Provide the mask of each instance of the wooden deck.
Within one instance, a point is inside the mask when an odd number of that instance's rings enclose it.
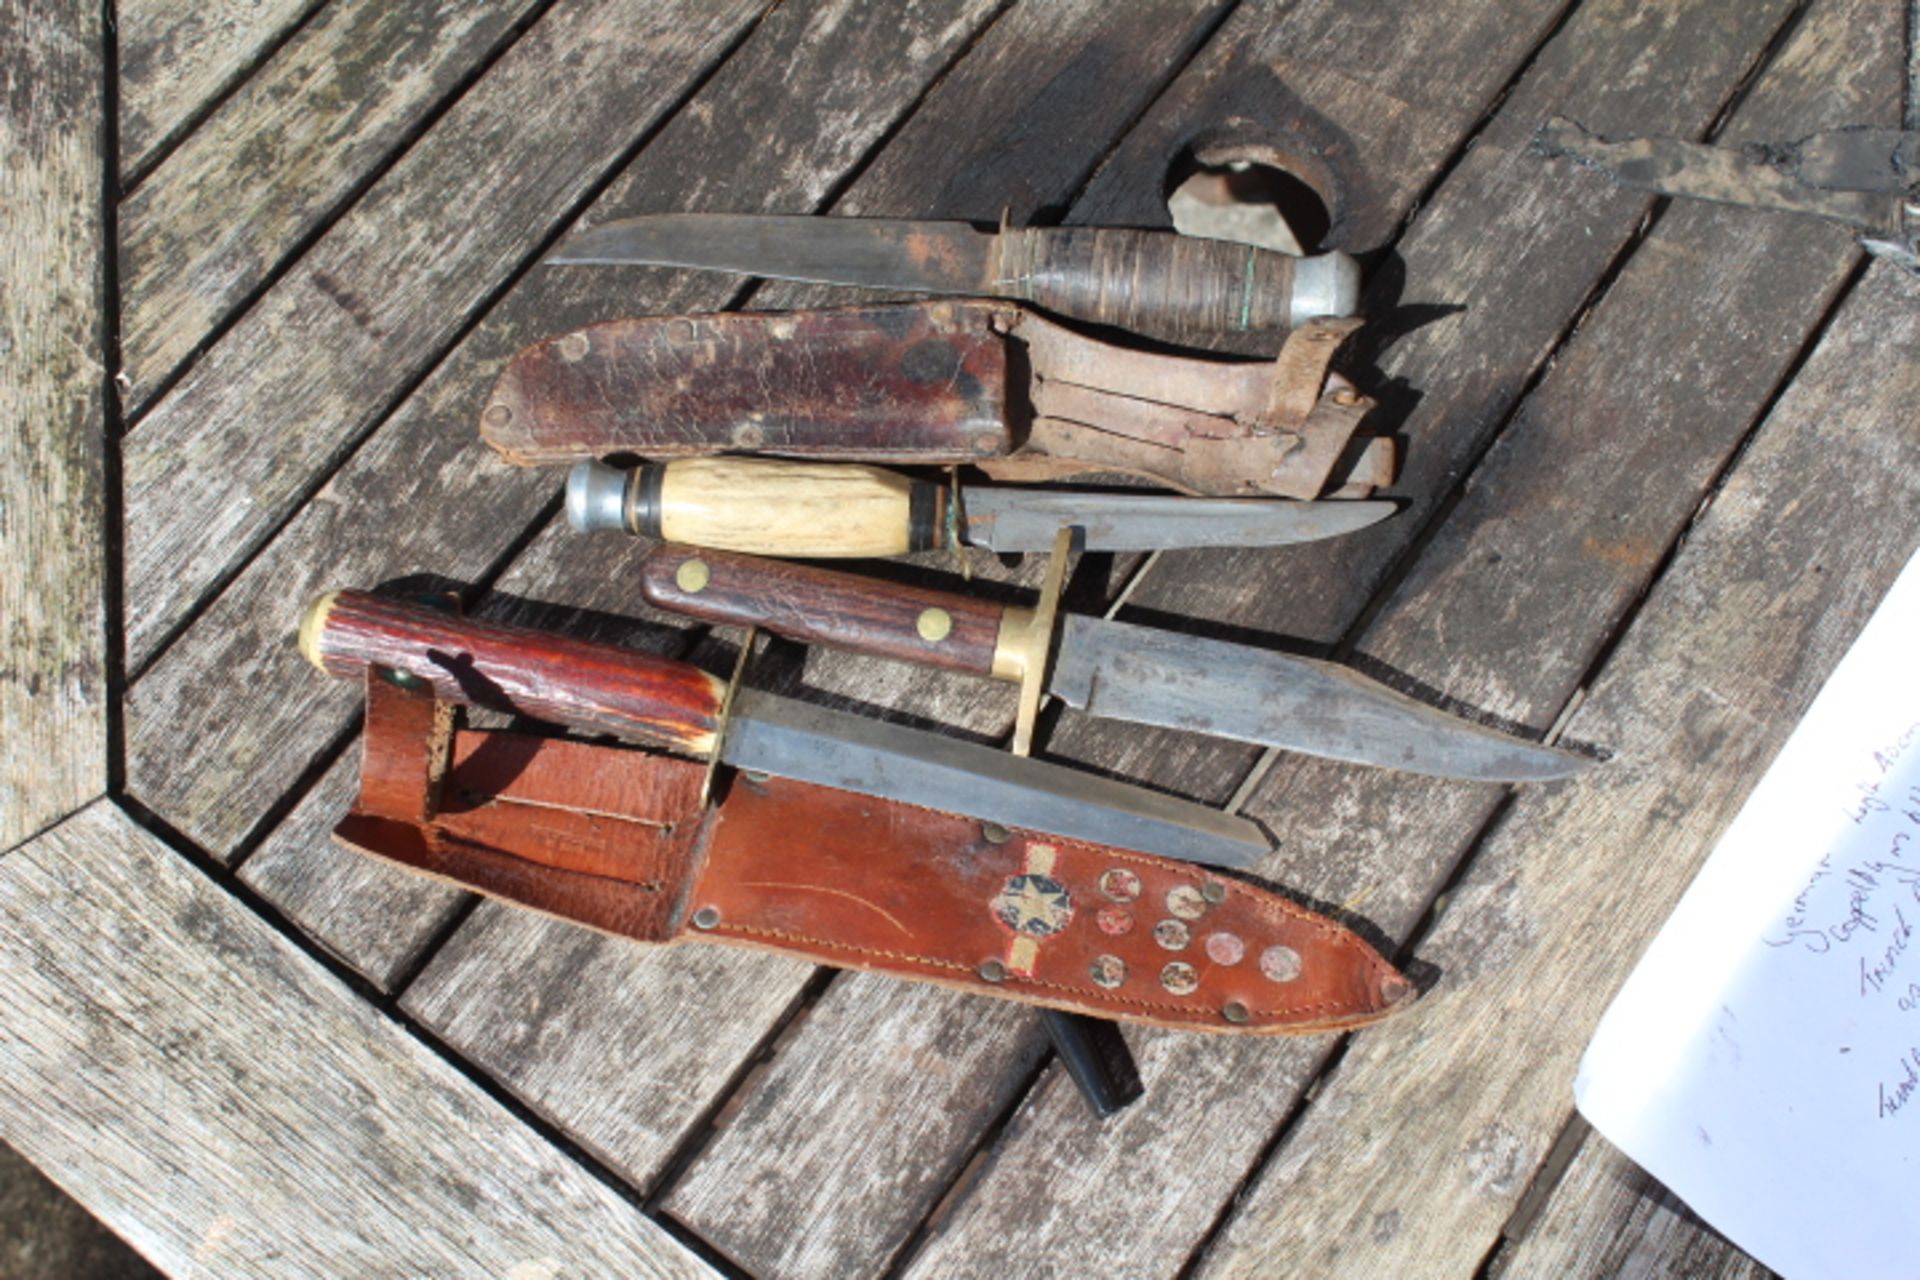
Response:
[[[6,679],[0,681],[0,1134],[168,1273],[201,1275],[1418,1277],[1764,1275],[1573,1117],[1572,1070],[1599,1013],[1920,537],[1920,282],[1864,258],[1842,230],[1809,221],[1649,199],[1528,153],[1542,121],[1738,142],[1903,120],[1910,6],[1894,0],[1425,0],[498,0],[125,0],[115,11],[21,1],[0,6],[9,106],[0,123],[0,391]],[[849,294],[686,273],[534,265],[573,224],[650,210],[754,210],[1162,225],[1168,168],[1198,144],[1292,131],[1337,141],[1345,186],[1334,238],[1370,261],[1369,328],[1346,360],[1403,444],[1402,515],[1361,534],[1290,550],[1087,558],[1069,589],[1082,609],[1333,656],[1498,724],[1612,750],[1613,762],[1578,782],[1519,789],[1432,782],[1064,715],[1043,722],[1043,752],[1250,813],[1282,840],[1262,876],[1347,916],[1431,987],[1413,1012],[1354,1035],[1270,1041],[1129,1031],[1148,1095],[1104,1126],[1091,1120],[1025,1008],[719,948],[643,949],[407,878],[329,845],[357,768],[356,691],[308,670],[292,646],[301,605],[319,589],[409,578],[458,584],[470,607],[722,664],[730,640],[646,610],[628,585],[638,549],[576,538],[558,518],[560,476],[501,466],[475,435],[480,398],[511,352],[541,335],[626,313],[823,304]],[[1012,691],[868,660],[791,652],[762,676],[820,698],[997,740],[1012,724]]]

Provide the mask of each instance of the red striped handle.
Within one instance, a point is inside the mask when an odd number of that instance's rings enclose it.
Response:
[[[442,699],[551,721],[587,731],[660,744],[703,756],[714,749],[725,683],[686,662],[530,629],[487,624],[432,608],[354,590],[323,596],[310,607],[299,632],[302,651],[319,669],[340,678],[358,675],[371,665],[427,682]]]

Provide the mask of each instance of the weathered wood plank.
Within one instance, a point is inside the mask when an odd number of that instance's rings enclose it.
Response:
[[[105,790],[107,772],[104,494],[103,158],[101,154],[104,64],[99,6],[20,4],[0,8],[0,47],[8,50],[0,81],[8,107],[0,119],[0,207],[6,210],[0,236],[0,423],[0,543],[8,549],[0,574],[0,738],[6,745],[0,772],[0,851],[52,823]]]
[[[1166,225],[1165,186],[1171,166],[1198,149],[1238,147],[1251,156],[1288,165],[1326,197],[1333,222],[1325,245],[1360,252],[1379,248],[1410,211],[1418,195],[1569,6],[1562,0],[1513,5],[1447,3],[1415,5],[1274,2],[1243,3],[1192,67],[1161,97],[1089,184],[1072,220],[1155,226]],[[1311,157],[1323,154],[1324,177]]]
[[[1920,499],[1920,440],[1906,427],[1920,383],[1920,360],[1866,368],[1878,353],[1920,342],[1920,283],[1882,265],[1854,291],[1654,591],[1569,725],[1573,736],[1613,744],[1617,759],[1577,785],[1522,794],[1478,851],[1419,953],[1441,976],[1407,1017],[1357,1037],[1279,1153],[1244,1197],[1200,1275],[1264,1275],[1274,1255],[1338,1276],[1469,1270],[1485,1255],[1564,1118],[1575,1063],[1603,1008],[1920,537],[1907,514]]]
[[[618,963],[626,977],[585,994],[571,982],[521,975],[490,961],[488,947],[464,948],[469,930],[495,927],[491,918],[477,917],[406,995],[409,1009],[515,1089],[538,1087],[527,1099],[631,1177],[654,1174],[677,1124],[681,1143],[713,1096],[688,1092],[666,1106],[644,1078],[595,1076],[597,1088],[579,1087],[579,1078],[595,1061],[590,1047],[615,1036],[647,1047],[648,1060],[674,1066],[676,1077],[718,1087],[775,1025],[770,995],[798,998],[808,972],[759,955],[729,958],[731,981],[708,988],[695,1075],[679,1065],[688,1056],[681,1010],[653,998],[653,988],[698,957],[598,944],[596,963]],[[944,212],[926,202],[951,165],[990,162],[1005,131],[1036,127],[1006,99],[1048,79],[1042,69],[1076,63],[1081,45],[1112,25],[1088,6],[1072,24],[1056,8],[1042,21],[1013,12],[1000,20],[947,76],[842,202],[871,201],[892,212]],[[556,539],[543,538],[500,582],[501,592],[636,613],[629,566],[643,547],[624,548],[613,564],[584,557],[606,543],[583,542],[562,531]],[[941,674],[895,665],[842,685],[828,656],[811,654],[797,670],[779,654],[755,667],[755,685],[779,688],[804,680],[814,696],[872,707],[877,703],[911,720],[952,693],[956,683]],[[1016,1010],[1025,1037],[941,1041],[949,1073],[967,1080],[1033,1053],[1031,1023]],[[1033,148],[1052,157],[1056,182],[1071,183],[1101,142],[1087,135],[1084,114],[1048,116],[1060,146]],[[968,689],[992,688],[975,723],[997,734],[1012,706],[1003,689],[966,681]],[[577,931],[545,921],[524,923],[549,947],[576,945]],[[529,1007],[565,1034],[543,1038],[512,1030]],[[907,1202],[888,1215],[886,1230],[902,1239],[922,1208]],[[744,1247],[754,1242],[729,1229],[718,1233],[717,1246],[759,1269]],[[883,1257],[888,1245],[864,1224],[851,1234],[858,1251]],[[1195,21],[1192,6],[1169,5],[1159,11],[1168,23]],[[813,1168],[824,1176],[844,1154],[824,1148]],[[888,1006],[900,997],[898,983],[880,983]],[[1137,74],[1151,74],[1153,53],[1146,52]],[[787,1183],[787,1174],[773,1169],[766,1181]],[[937,1116],[921,1134],[943,1133]],[[695,1229],[712,1235],[704,1217]],[[760,1176],[743,1167],[743,1182]]]
[[[1003,1189],[954,1250],[943,1249],[924,1264],[929,1275],[967,1266],[1014,1269],[1023,1264],[1019,1241],[1040,1235],[1062,1252],[1054,1259],[1066,1272],[1124,1265],[1150,1274],[1174,1270],[1261,1147],[1265,1135],[1292,1104],[1296,1087],[1326,1042],[1231,1047],[1210,1040],[1181,1058],[1149,1037],[1133,1038],[1149,1069],[1165,1072],[1165,1095],[1089,1135],[1070,1090],[1049,1094],[1045,1137],[1031,1137],[1023,1116],[1001,1141],[1021,1143],[1019,1158],[993,1160],[982,1179]],[[867,1080],[874,1091],[895,1099],[896,1113],[912,1107],[941,1105],[944,1096],[917,1086],[909,1062],[850,1039],[819,1059]],[[1233,770],[1170,769],[1166,747],[1177,735],[1150,735],[1115,725],[1111,737],[1152,743],[1129,758],[1125,772],[1224,801],[1236,780]],[[829,1128],[816,1115],[783,1127],[776,1116],[757,1145],[776,1151],[835,1142],[857,1151],[867,1119],[850,1108]],[[867,1198],[858,1160],[846,1159],[847,1183],[832,1188],[838,1208],[815,1208],[813,1213],[894,1213],[879,1190]],[[707,1175],[720,1186],[735,1165],[717,1154],[750,1148],[744,1118],[688,1173],[689,1185]],[[1227,582],[1187,584],[1194,590],[1216,589],[1228,599],[1244,599],[1261,579],[1246,576]],[[717,1213],[692,1222],[726,1248],[724,1232],[745,1230],[739,1213],[719,1225]],[[1589,80],[1560,78],[1568,93],[1603,93],[1610,67]],[[1146,1216],[1179,1224],[1146,1242],[1133,1225]],[[1714,67],[1723,91],[1745,64],[1735,55]],[[1676,38],[1664,51],[1668,67],[1689,62],[1693,52]],[[824,1074],[789,1087],[797,1095],[829,1087]],[[1746,31],[1748,57],[1772,28],[1756,24]],[[683,1217],[678,1188],[665,1203]],[[1157,185],[1160,173],[1139,172],[1147,186]],[[1026,1223],[1021,1232],[1005,1233],[1007,1221]],[[1362,119],[1369,99],[1359,98],[1353,110]],[[1195,1086],[1201,1081],[1219,1083],[1218,1093]],[[1437,147],[1429,162],[1438,165],[1445,151]],[[1224,1060],[1239,1068],[1215,1075]],[[804,1046],[811,1029],[804,1029],[794,1042]],[[875,1187],[885,1175],[868,1168]],[[1703,119],[1715,104],[1699,102]]]
[[[1596,1134],[1589,1134],[1543,1211],[1520,1241],[1497,1255],[1488,1273],[1492,1280],[1525,1280],[1529,1277],[1606,1276],[1624,1280],[1661,1280],[1680,1275],[1693,1280],[1769,1280],[1773,1273],[1734,1247],[1685,1208],[1673,1195]]]
[[[666,311],[723,306],[735,284],[709,275],[622,270],[538,272],[524,280],[217,605],[136,688],[130,719],[134,782],[144,795],[169,788],[164,726],[184,710],[203,706],[239,740],[274,743],[266,762],[221,777],[192,804],[165,803],[172,820],[224,850],[266,812],[299,769],[348,725],[354,696],[314,677],[286,649],[302,597],[322,587],[428,570],[465,578],[481,573],[557,490],[559,476],[503,469],[473,434],[480,398],[516,347],[547,333],[643,308]],[[480,910],[407,994],[408,1009],[638,1184],[646,1184],[802,988],[812,969],[776,957],[698,948],[653,952],[512,911]],[[818,204],[992,14],[988,3],[932,3],[899,8],[888,23],[863,22],[857,2],[787,4],[767,19],[589,214],[594,219],[682,207],[802,209]],[[244,866],[241,874],[348,959],[384,983],[403,973],[453,901],[443,889],[339,856],[323,840],[352,786],[345,761]],[[648,613],[628,586],[644,546],[617,538],[586,540],[551,524],[499,583],[483,611],[670,652],[684,647],[683,622]],[[498,962],[500,954],[575,957],[579,970]],[[514,599],[549,601],[561,607],[529,617]],[[228,680],[234,662],[263,698]],[[625,1058],[605,1054],[609,1042],[633,1047]]]
[[[1455,510],[1422,562],[1457,567],[1449,587],[1407,590],[1419,616],[1387,610],[1360,642],[1406,678],[1547,727],[1744,430],[1852,261],[1846,240],[1787,223],[1758,226],[1737,211],[1674,210],[1628,266],[1551,370],[1468,500]],[[1290,1081],[1309,1076],[1325,1044],[1234,1047],[1174,1039],[1145,1050],[1151,1099],[1170,1113],[1061,1167],[1047,1160],[1079,1127],[1068,1095],[1041,1101],[1030,1126],[1019,1128],[925,1254],[925,1275],[966,1258],[1005,1258],[997,1241],[1006,1220],[1076,1242],[1126,1238],[1126,1223],[1153,1206],[1192,1201],[1207,1206],[1181,1216],[1206,1222],[1298,1099]],[[1280,766],[1248,805],[1284,842],[1263,874],[1326,904],[1343,904],[1390,938],[1405,936],[1501,792],[1297,759]],[[1744,112],[1762,132],[1782,119],[1867,111],[1880,102],[1889,60],[1861,60],[1843,33],[1880,30],[1866,5],[1817,13]],[[1341,576],[1359,548],[1333,548],[1315,564],[1275,556],[1227,581],[1150,578],[1134,598],[1277,630],[1349,589]],[[1493,226],[1459,212],[1463,203],[1486,214],[1520,184],[1518,174],[1441,188],[1413,231],[1435,292],[1447,290],[1483,235],[1532,236],[1524,218]],[[1626,11],[1594,4],[1575,16],[1514,95],[1527,119],[1545,115],[1537,73],[1582,111],[1619,110],[1603,55],[1591,59],[1599,80],[1569,73],[1582,45],[1607,46]],[[1099,743],[1098,762],[1118,761],[1226,795],[1241,776],[1233,755],[1172,735],[1134,747],[1133,735],[1081,721],[1053,739]],[[1484,429],[1481,385],[1457,385],[1436,362],[1409,451],[1449,447],[1448,432]],[[1637,46],[1649,76],[1698,65],[1697,35],[1683,28]],[[1710,278],[1742,312],[1729,324],[1705,325],[1672,298],[1698,296]],[[1529,218],[1595,205],[1590,192],[1579,189],[1522,199]],[[1547,344],[1540,317],[1519,308],[1501,343]],[[1429,213],[1453,228],[1449,238],[1424,238]],[[1176,1270],[1185,1254],[1168,1242],[1161,1269]],[[1618,554],[1622,539],[1652,548],[1646,557]],[[1080,1256],[1087,1271],[1113,1262],[1111,1253]],[[1739,70],[1738,57],[1720,61],[1723,88]],[[1530,698],[1516,707],[1495,698],[1517,687]]]
[[[205,105],[245,74],[247,68],[324,0],[122,0],[114,6],[119,66],[119,173],[130,176],[146,168],[157,149],[173,139]]]
[[[215,112],[123,203],[120,210],[121,396],[128,415],[136,414],[220,322],[280,264],[504,38],[537,0],[478,6],[447,0],[402,4],[342,0],[321,11]]]
[[[241,879],[282,911],[302,930],[381,989],[392,992],[428,941],[440,932],[469,897],[460,890],[344,849],[331,839],[331,831],[349,807],[358,788],[361,752],[357,743],[343,754],[237,871]]]
[[[1040,1023],[1030,1009],[867,974],[842,974],[789,1035],[772,1062],[729,1102],[737,1110],[662,1204],[663,1212],[688,1224],[759,1277],[878,1275],[959,1175],[984,1131],[1014,1102],[1048,1046]],[[876,1077],[861,1069],[868,1058],[881,1056],[904,1065],[917,1090],[938,1093],[943,1106],[914,1105],[898,1087],[897,1071]],[[865,1115],[866,1123],[857,1147],[844,1139],[848,1114]],[[1076,1096],[1071,1103],[1090,1117],[1085,1102]]]
[[[347,729],[358,701],[354,690],[316,677],[291,647],[302,604],[322,589],[429,573],[463,581],[483,574],[559,494],[561,473],[505,467],[476,437],[479,404],[504,362],[523,344],[556,331],[645,308],[668,311],[722,307],[735,284],[707,274],[543,269],[526,276],[133,689],[127,706],[130,790],[190,837],[224,857],[272,810],[292,780]],[[817,203],[910,104],[991,9],[979,0],[914,6],[886,25],[857,22],[851,0],[784,6],[768,19],[594,206],[593,218],[682,207],[805,208]],[[637,549],[615,536],[583,542],[562,532],[551,553],[572,567],[573,593],[554,588],[555,602],[633,615],[637,595],[617,586]],[[220,746],[192,776],[172,767],[172,744],[183,731]],[[633,644],[671,640],[670,630],[642,626],[622,635]],[[539,596],[547,579],[536,579],[522,593]]]
[[[136,670],[165,635],[250,554],[385,413],[389,401],[436,359],[476,305],[514,269],[635,138],[664,114],[763,7],[763,0],[642,4],[632,0],[577,0],[549,10],[432,129],[203,357],[127,438],[124,448],[127,542],[125,584],[128,656]],[[566,85],[568,110],[551,110],[559,84]]]
[[[711,1276],[712,1272],[620,1196],[585,1173],[134,824],[103,800],[0,862],[0,1134],[167,1272],[305,1276],[438,1274]]]

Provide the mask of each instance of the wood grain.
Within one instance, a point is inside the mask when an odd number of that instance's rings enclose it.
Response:
[[[1894,517],[1920,499],[1920,440],[1900,428],[1920,387],[1920,362],[1860,378],[1871,352],[1920,339],[1920,284],[1885,266],[1874,269],[1848,300],[1653,593],[1569,725],[1570,734],[1615,744],[1617,759],[1574,786],[1523,794],[1480,847],[1419,953],[1441,976],[1410,1016],[1355,1041],[1275,1159],[1248,1192],[1199,1274],[1263,1276],[1271,1256],[1287,1256],[1332,1275],[1389,1275],[1420,1267],[1467,1271],[1484,1255],[1570,1109],[1568,1092],[1578,1056],[1609,999],[1920,538],[1911,522]],[[1344,1119],[1363,1103],[1372,1122],[1356,1128]]]
[[[1175,1272],[1287,1109],[1325,1042],[1280,1046],[1182,1048],[1176,1038],[1141,1035],[1132,1039],[1147,1071],[1151,1104],[1128,1110],[1089,1141],[1077,1141],[1083,1124],[1070,1090],[1052,1093],[1036,1106],[1034,1127],[1013,1126],[1002,1140],[1019,1151],[990,1161],[971,1193],[962,1194],[944,1235],[911,1268],[933,1276],[966,1267],[1016,1270],[1024,1264],[1021,1241],[1044,1237],[1057,1255],[1049,1260],[1070,1274],[1122,1267],[1149,1275]],[[1217,801],[1225,801],[1252,753],[1199,746],[1199,740],[1123,727],[1107,730],[1090,762]],[[1302,549],[1266,555],[1258,569],[1216,576],[1198,559],[1172,571],[1187,591],[1208,597],[1213,605],[1254,600],[1277,618],[1305,603],[1272,586],[1273,567]],[[948,1096],[918,1087],[905,1063],[850,1040],[819,1059],[862,1076],[904,1108],[954,1105]],[[865,1119],[851,1110],[829,1126],[813,1115],[802,1125],[770,1122],[756,1143],[769,1153],[753,1166],[771,1168],[800,1144],[843,1143],[847,1167],[854,1170]],[[812,1203],[814,1213],[894,1215],[896,1208],[881,1195],[866,1196],[855,1172]],[[1596,74],[1574,78],[1558,66],[1553,83],[1572,95],[1601,96],[1618,70],[1596,58]],[[1652,65],[1676,68],[1700,63],[1700,50],[1685,32],[1653,49]],[[1341,842],[1317,843],[1297,832],[1292,811],[1280,828],[1305,864],[1320,862]],[[1345,545],[1314,550],[1325,577],[1301,583],[1303,593],[1324,591],[1354,547]],[[1337,903],[1347,896],[1317,893],[1330,874],[1287,866],[1275,879]],[[743,1234],[752,1227],[736,1207],[732,1218],[712,1209],[698,1219],[703,1230]],[[1714,71],[1723,92],[1743,67],[1740,58],[1724,58]],[[1756,19],[1745,35],[1749,57],[1772,30]],[[1587,30],[1583,41],[1598,45],[1612,36],[1604,20]],[[1149,1217],[1172,1226],[1144,1239],[1136,1224]],[[1159,175],[1143,169],[1133,177],[1150,186]],[[703,1177],[697,1162],[688,1177]]]
[[[622,269],[590,272],[552,269],[525,276],[130,692],[127,706],[130,789],[177,828],[222,858],[231,856],[315,757],[345,733],[358,710],[356,691],[315,676],[293,649],[294,629],[308,598],[346,582],[374,583],[396,578],[466,582],[483,575],[558,498],[561,475],[503,466],[477,438],[476,421],[487,389],[514,352],[532,340],[642,308],[664,312],[711,309],[724,304],[731,286],[715,276]],[[772,14],[587,214],[595,219],[680,207],[806,207],[817,201],[900,115],[990,11],[982,0],[912,6],[884,25],[858,21],[859,0],[786,6]],[[530,581],[524,593],[643,619],[626,628],[602,624],[596,638],[633,645],[670,644],[678,623],[640,609],[631,583],[642,547],[617,540],[587,549],[562,527],[554,551],[571,573]],[[173,767],[182,736],[207,745],[199,770]]]
[[[361,746],[357,743],[345,751],[237,871],[241,879],[284,913],[296,926],[383,991],[392,991],[409,971],[415,956],[469,900],[470,895],[437,881],[408,873],[343,848],[330,837],[332,829],[350,805],[359,783]]]
[[[119,171],[123,178],[146,170],[158,149],[181,133],[195,114],[245,74],[247,69],[319,4],[314,0],[124,0],[114,6],[119,58]]]
[[[759,627],[802,643],[821,644],[982,676],[994,673],[1004,607],[965,594],[931,590],[826,568],[674,546],[660,546],[649,553],[641,567],[640,592],[651,604],[712,623]],[[685,567],[696,561],[701,568],[691,579]]]
[[[1661,1280],[1682,1275],[1694,1280],[1771,1280],[1772,1272],[1733,1246],[1690,1212],[1677,1198],[1596,1134],[1589,1134],[1544,1210],[1519,1242],[1502,1249],[1487,1272],[1491,1280],[1525,1280],[1529,1277],[1607,1276],[1625,1280]]]
[[[1303,1078],[1324,1046],[1290,1046],[1232,1056],[1141,1040],[1150,1097],[1170,1115],[1119,1118],[1118,1130],[1064,1169],[1047,1159],[1080,1126],[1070,1096],[1038,1105],[1033,1125],[1018,1130],[908,1273],[937,1274],[964,1258],[1013,1265],[1002,1228],[1010,1219],[1073,1245],[1065,1265],[1090,1271],[1113,1265],[1130,1220],[1179,1202],[1176,1221],[1202,1221],[1229,1196],[1267,1138],[1298,1100],[1289,1081]],[[1586,595],[1560,600],[1560,575],[1586,580],[1584,538],[1635,507],[1597,495],[1596,515],[1561,517],[1569,458],[1616,453],[1619,433],[1676,434],[1610,399],[1584,404],[1578,395],[1556,401],[1554,437],[1531,446],[1530,482],[1513,475],[1489,489],[1509,566],[1497,606],[1471,628],[1472,610],[1406,629],[1394,656],[1431,695],[1474,669],[1512,681],[1544,642],[1590,644],[1606,636],[1610,623]],[[1434,847],[1429,866],[1447,868],[1499,792],[1310,762],[1288,762],[1253,810],[1281,836],[1284,849],[1265,874],[1319,901],[1347,905],[1390,936],[1418,921],[1434,885],[1409,868],[1414,851]],[[1165,556],[1136,596],[1151,607],[1139,619],[1194,628],[1179,615],[1222,618],[1259,634],[1290,633],[1327,598],[1341,596],[1370,531],[1334,546],[1258,557],[1210,571],[1204,559]],[[1659,546],[1665,546],[1744,427],[1733,403],[1758,407],[1850,259],[1846,246],[1802,240],[1809,264],[1789,269],[1780,282],[1802,280],[1740,329],[1694,340],[1727,342],[1730,377],[1691,384],[1688,420],[1729,418],[1718,453],[1685,464]],[[1052,749],[1224,801],[1252,759],[1252,754],[1173,734],[1121,732],[1069,717],[1051,739]],[[1615,371],[1651,366],[1618,380],[1618,392],[1669,395],[1724,357],[1685,346],[1640,345],[1647,304],[1672,307],[1673,280],[1650,275],[1641,298],[1595,352],[1589,377],[1615,391]],[[1613,102],[1604,57],[1592,58],[1600,77],[1572,76],[1567,67],[1586,62],[1578,46],[1613,41],[1620,13],[1595,10],[1589,26],[1577,17],[1560,36],[1576,46],[1542,55],[1546,79],[1524,81],[1515,95],[1531,112],[1548,86],[1582,103]],[[1460,385],[1435,361],[1418,447],[1446,448],[1445,431],[1479,422],[1481,387]],[[1436,193],[1428,213],[1450,220],[1456,252],[1470,252],[1487,224],[1449,213],[1455,199],[1492,206],[1494,193],[1469,187]],[[1703,64],[1699,35],[1683,29],[1635,49],[1649,64],[1641,73]],[[1149,1274],[1176,1271],[1196,1237],[1166,1233],[1130,1264]],[[1770,326],[1783,330],[1751,354],[1768,367],[1750,365],[1738,346]],[[1740,58],[1726,55],[1719,64],[1723,90],[1740,73]],[[1799,82],[1801,109],[1833,67]],[[1521,201],[1533,217],[1554,216],[1533,190]],[[1461,549],[1461,566],[1486,568],[1485,550]],[[1770,32],[1756,19],[1746,54],[1756,53]],[[1649,484],[1650,469],[1621,471],[1621,484]],[[1550,723],[1559,704],[1543,696],[1537,729]],[[1537,321],[1522,310],[1507,313],[1517,333]],[[1681,308],[1670,326],[1705,331]],[[1728,278],[1752,268],[1738,248]],[[1729,226],[1728,246],[1753,230]],[[1533,547],[1567,549],[1532,558]],[[1575,191],[1568,204],[1592,203]]]
[[[190,135],[120,207],[121,398],[128,415],[136,414],[218,324],[351,194],[514,28],[536,0],[480,6],[441,0],[401,4],[348,0],[325,7]]]
[[[716,748],[726,683],[698,668],[639,649],[597,644],[557,632],[496,625],[423,605],[349,589],[315,601],[301,627],[301,650],[329,675],[362,684],[370,666],[430,686],[440,700],[561,724],[588,736],[606,734],[704,757]]]
[[[6,210],[0,237],[0,423],[0,540],[7,549],[0,584],[0,737],[6,745],[0,772],[0,851],[10,847],[101,793],[107,781],[107,701],[103,463],[104,446],[103,165],[100,149],[104,67],[98,8],[33,3],[0,8],[0,48],[6,49],[7,108],[0,118],[0,207]]]
[[[441,354],[479,302],[522,262],[634,139],[665,113],[762,7],[760,0],[714,3],[586,0],[553,8],[203,357],[127,438],[124,450],[127,539],[125,589],[128,657],[137,668],[165,635],[247,558],[384,415],[388,403]],[[568,110],[551,110],[556,82],[566,85]]]
[[[374,1010],[104,800],[0,861],[0,1134],[168,1273],[309,1276],[428,1274],[707,1276],[714,1274],[621,1197],[570,1162],[443,1061]]]

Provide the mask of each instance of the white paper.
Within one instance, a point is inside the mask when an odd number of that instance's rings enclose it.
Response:
[[[1739,1246],[1790,1280],[1920,1277],[1920,864],[1920,556],[1910,562],[1757,787],[1606,1014],[1583,1058],[1575,1087],[1578,1108],[1600,1132]]]

